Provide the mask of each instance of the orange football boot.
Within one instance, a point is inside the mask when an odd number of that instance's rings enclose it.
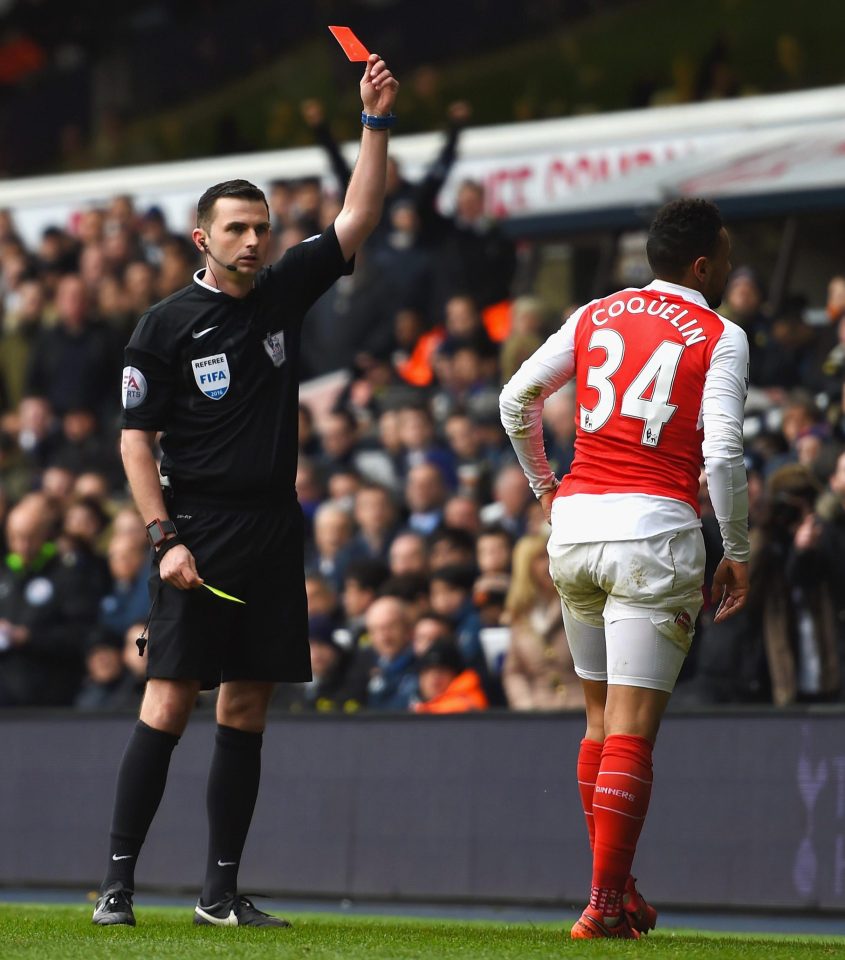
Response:
[[[602,913],[598,910],[588,906],[573,926],[570,935],[572,939],[591,939],[604,938],[639,939],[639,934],[630,924],[627,914],[623,911],[619,922],[613,926],[606,925]]]
[[[626,915],[632,928],[642,934],[647,934],[649,930],[654,929],[657,921],[657,910],[649,904],[639,892],[636,887],[636,878],[629,876],[626,883],[622,901],[623,911]]]

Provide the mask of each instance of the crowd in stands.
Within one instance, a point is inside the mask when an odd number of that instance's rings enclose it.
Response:
[[[357,268],[318,301],[306,321],[302,361],[304,378],[344,369],[349,375],[326,409],[300,406],[297,492],[307,523],[306,575],[314,682],[279,687],[276,708],[297,711],[408,710],[427,713],[493,709],[560,710],[582,705],[545,553],[547,527],[498,420],[500,386],[562,319],[518,280],[515,245],[485,211],[483,188],[471,181],[460,185],[455,213],[445,217],[436,206],[469,108],[456,103],[443,149],[421,182],[409,184],[393,163],[383,220],[358,258]],[[0,570],[0,706],[75,706],[81,710],[135,708],[144,690],[144,660],[136,641],[148,616],[150,561],[143,523],[131,504],[117,452],[122,348],[136,319],[152,304],[188,283],[200,265],[189,241],[155,208],[137,211],[130,196],[120,196],[45,231],[36,250],[27,248],[17,233],[13,213],[0,211],[0,511],[5,559]],[[845,361],[845,277],[832,277],[827,294],[828,324],[810,327],[798,313],[769,314],[760,278],[740,267],[730,279],[723,310],[746,329],[751,345],[747,446],[753,548],[750,601],[743,615],[717,626],[707,602],[678,689],[676,704],[840,702],[845,618],[845,433],[842,414]],[[317,103],[304,108],[315,135],[334,159],[337,185],[324,192],[318,180],[273,183],[269,193],[277,255],[333,221],[348,174]],[[567,388],[547,403],[545,420],[548,456],[560,476],[573,457],[574,402]],[[710,576],[721,554],[719,533],[702,479],[701,504]]]

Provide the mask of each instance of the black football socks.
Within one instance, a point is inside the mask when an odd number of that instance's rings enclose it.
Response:
[[[238,867],[252,818],[260,781],[262,734],[240,730],[218,724],[207,789],[207,806],[209,825],[209,844],[206,876],[200,902],[207,907],[237,894]]]
[[[136,861],[163,794],[172,752],[179,740],[178,736],[154,729],[139,719],[127,744],[119,769],[110,838],[110,851],[107,873],[101,889],[104,891],[119,882],[128,890],[134,890],[134,873]]]

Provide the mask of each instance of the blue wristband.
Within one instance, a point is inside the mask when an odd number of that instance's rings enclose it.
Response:
[[[368,115],[365,111],[362,111],[361,118],[361,122],[364,127],[373,130],[387,130],[394,126],[398,118],[392,113],[385,116]]]

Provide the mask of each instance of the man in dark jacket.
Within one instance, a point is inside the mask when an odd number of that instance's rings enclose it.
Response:
[[[77,566],[61,560],[56,547],[48,538],[51,515],[45,496],[31,493],[10,512],[7,522],[7,537],[10,550],[0,571],[0,706],[23,705],[70,705],[82,679],[84,663],[84,639],[96,620],[96,599],[82,587]]]

